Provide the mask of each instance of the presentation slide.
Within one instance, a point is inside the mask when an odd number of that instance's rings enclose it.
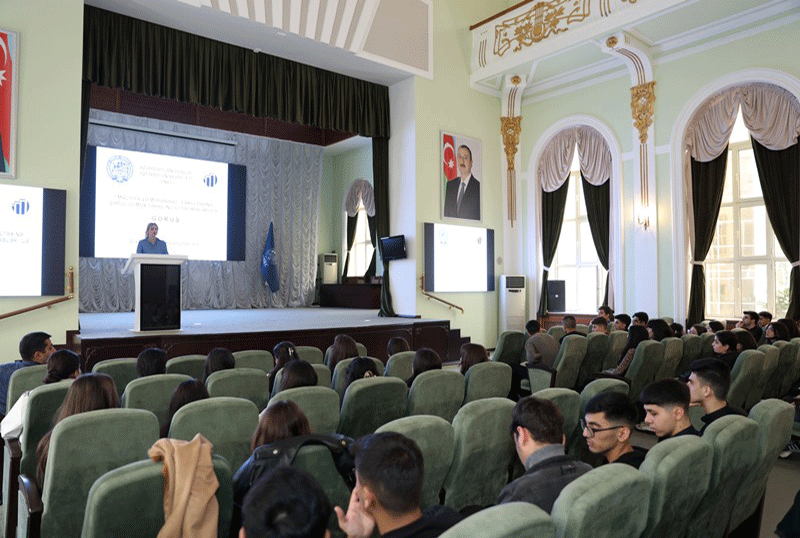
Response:
[[[191,260],[228,260],[228,164],[224,163],[100,147],[96,147],[96,158],[94,237],[94,257],[125,258],[136,251],[138,242],[145,238],[146,226],[150,221],[159,224],[158,238],[166,242],[170,254],[187,255]]]
[[[425,223],[425,281],[426,291],[447,292],[482,292],[494,290],[494,232],[490,229],[474,227],[433,223]]]

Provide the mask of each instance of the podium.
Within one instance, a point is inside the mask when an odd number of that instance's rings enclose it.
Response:
[[[137,332],[159,330],[176,330],[181,328],[181,286],[180,267],[189,257],[182,255],[132,254],[123,268],[123,273],[134,272],[135,282],[135,319],[133,331]]]

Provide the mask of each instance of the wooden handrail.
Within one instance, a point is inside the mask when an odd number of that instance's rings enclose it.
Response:
[[[435,296],[427,292],[424,288],[424,280],[425,276],[423,274],[420,279],[421,281],[421,286],[420,288],[423,295],[429,299],[433,299],[442,303],[448,305],[448,307],[453,308],[460,310],[463,315],[464,309],[461,307],[445,300]]]
[[[14,311],[3,314],[0,314],[0,320],[4,319],[28,312],[42,308],[48,308],[56,304],[70,300],[74,298],[74,271],[72,266],[70,266],[68,272],[68,295],[58,298],[46,301],[38,304]]]

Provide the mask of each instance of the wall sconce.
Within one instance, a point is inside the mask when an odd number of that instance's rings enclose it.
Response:
[[[640,227],[646,230],[650,227],[651,217],[651,211],[649,207],[645,206],[640,206],[637,211],[636,220],[636,224]]]

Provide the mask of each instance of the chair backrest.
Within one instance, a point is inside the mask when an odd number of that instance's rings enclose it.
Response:
[[[580,333],[588,336],[590,327],[586,324],[576,324],[576,331]]]
[[[455,446],[452,464],[444,485],[446,491],[445,504],[457,510],[470,506],[486,506],[495,503],[500,492],[508,480],[508,469],[516,455],[514,445],[509,430],[514,402],[506,398],[488,398],[466,404],[459,411],[453,421],[455,436]]]
[[[784,348],[788,346],[792,351],[785,352],[790,355],[791,359],[787,361],[788,367],[782,381],[780,391],[781,396],[787,395],[794,385],[800,371],[800,344],[789,342],[777,342],[778,346],[782,354]]]
[[[495,397],[507,397],[511,389],[512,375],[512,368],[505,363],[490,361],[474,364],[467,372],[464,377],[465,381],[465,394],[463,403],[468,403],[479,399]]]
[[[179,356],[168,360],[166,364],[166,373],[183,374],[202,381],[205,375],[205,368],[206,356],[198,354],[192,354],[190,355]]]
[[[337,470],[330,450],[326,447],[318,445],[307,445],[300,449],[291,465],[306,471],[314,477],[321,487],[332,506],[346,506],[350,497],[350,490]],[[331,531],[332,535],[339,530],[335,513],[329,521],[328,527]],[[233,531],[230,536],[235,536]]]
[[[356,439],[368,434],[374,433],[377,428],[391,421],[406,415],[408,387],[405,382],[397,378],[380,376],[356,380],[347,388],[342,403],[339,423],[337,432]]]
[[[662,319],[669,325],[673,324],[674,322],[674,318],[666,316],[662,316],[661,320]]]
[[[455,436],[453,426],[443,418],[426,415],[419,415],[397,419],[386,424],[377,429],[375,433],[388,432],[394,432],[402,434],[416,442],[423,454],[424,470],[423,486],[420,504],[422,508],[439,504],[439,495],[452,463],[455,446]]]
[[[556,372],[552,368],[548,368],[542,365],[533,365],[527,367],[529,385],[532,393],[547,388],[552,388],[555,384],[555,378]]]
[[[324,364],[324,358],[322,350],[320,348],[313,346],[295,346],[299,358],[305,360],[311,364]]]
[[[6,413],[10,410],[22,394],[27,391],[37,387],[43,385],[43,378],[47,372],[47,364],[39,364],[41,365],[28,366],[20,368],[13,372],[9,381],[6,404]]]
[[[758,350],[764,354],[764,361],[762,371],[758,381],[749,395],[745,403],[745,409],[750,409],[758,403],[763,398],[770,398],[770,388],[768,385],[778,367],[780,350],[774,346],[765,344],[758,347]]]
[[[755,350],[745,350],[740,353],[731,372],[731,384],[727,396],[728,404],[734,407],[744,408],[747,400],[751,393],[759,382],[762,374],[765,357],[762,352]]]
[[[683,357],[683,342],[680,338],[672,337],[666,337],[661,342],[664,347],[663,359],[655,377],[656,380],[661,379],[674,378],[678,373],[678,368]]]
[[[682,538],[691,521],[686,515],[693,513],[706,493],[710,479],[713,455],[712,447],[699,437],[687,435],[661,441],[649,450],[640,470],[650,480],[651,488],[647,526],[641,538]]]
[[[556,528],[556,536],[560,538],[576,538],[600,536],[639,537],[646,526],[649,505],[650,483],[644,475],[630,465],[619,463],[612,463],[592,470],[575,479],[562,490],[550,513]]]
[[[724,534],[730,519],[734,498],[743,480],[756,464],[757,454],[757,444],[752,441],[758,437],[758,425],[753,421],[745,417],[730,415],[719,418],[707,426],[702,439],[711,445],[713,450],[713,460],[708,490],[692,516],[686,516],[691,522],[687,529],[686,538],[721,538]]]
[[[190,376],[181,374],[158,374],[132,380],[127,386],[122,398],[121,407],[131,409],[143,409],[152,412],[157,418],[160,424],[166,421],[168,413],[169,404],[174,390],[181,382],[192,379]]]
[[[631,381],[631,385],[629,394],[634,401],[638,401],[641,390],[648,384],[653,381],[663,359],[664,346],[660,342],[652,340],[647,340],[639,343],[634,354],[634,358],[625,375]]]
[[[629,394],[629,385],[622,380],[610,378],[603,378],[592,381],[587,385],[580,394],[580,406],[579,419],[585,415],[585,407],[589,400],[598,394],[606,392],[618,392],[627,395]]]
[[[767,383],[767,386],[765,390],[764,397],[769,398],[778,398],[782,396],[782,386],[784,378],[791,367],[791,348],[784,343],[779,346],[779,341],[770,345],[778,351],[778,365]]]
[[[576,435],[580,435],[579,426],[581,402],[580,395],[574,390],[563,388],[549,388],[534,393],[534,396],[552,401],[561,412],[564,419],[563,432],[566,438],[566,446],[569,447],[574,440]]]
[[[267,374],[260,369],[244,368],[237,368],[214,372],[206,381],[206,386],[211,397],[219,397],[223,396],[243,398],[249,400],[255,404],[259,411],[265,408],[269,399],[269,380]]]
[[[268,406],[278,401],[293,401],[299,406],[308,419],[312,432],[317,433],[336,433],[340,417],[340,399],[337,393],[328,387],[317,386],[315,387],[301,387],[289,389],[280,392],[270,399]]]
[[[254,368],[263,370],[265,373],[269,373],[274,367],[275,363],[274,358],[271,352],[266,350],[241,350],[232,353],[235,359],[235,368]]]
[[[449,370],[432,370],[418,374],[409,390],[407,412],[408,416],[419,415],[431,415],[438,416],[451,423],[453,419],[464,401],[465,387],[465,378],[460,372]]]
[[[557,325],[550,327],[546,332],[551,335],[557,342],[565,335],[565,331],[561,325]]]
[[[82,538],[102,538],[114,536],[157,536],[164,523],[164,486],[163,463],[146,460],[131,463],[107,472],[96,480],[89,491],[83,523]],[[216,491],[219,510],[218,521],[218,538],[227,538],[229,534],[233,499],[232,488],[232,473],[227,461],[215,456],[212,461],[219,486]],[[131,506],[131,499],[136,499],[135,510]]]
[[[238,469],[250,454],[250,442],[258,422],[258,409],[251,401],[239,398],[220,397],[195,401],[181,407],[172,418],[169,433],[170,438],[192,440],[196,434],[200,433],[212,443],[214,452],[224,457],[232,469]]]
[[[20,464],[20,473],[32,476],[35,474],[37,462],[36,457],[36,447],[43,436],[53,428],[56,416],[72,383],[72,379],[63,381],[34,388],[29,395],[28,408],[23,420],[23,429],[19,439],[22,453]]]
[[[586,337],[587,341],[587,350],[580,367],[577,383],[577,387],[583,387],[591,380],[593,374],[601,371],[609,350],[610,344],[610,339],[607,334],[598,332],[592,332]]]
[[[413,360],[415,355],[415,351],[404,351],[392,355],[388,360],[385,367],[384,376],[391,376],[399,378],[407,382],[413,374]]]
[[[581,365],[586,354],[588,342],[586,336],[568,335],[562,342],[554,366],[556,370],[556,387],[568,388],[572,389],[576,386]]]
[[[113,378],[119,396],[121,397],[130,381],[138,378],[138,373],[136,369],[137,358],[120,358],[116,359],[109,359],[98,362],[92,367],[92,372],[97,373],[105,373]]]
[[[713,342],[715,337],[714,333],[707,332],[700,335],[701,341],[701,358],[709,357],[713,357],[714,353],[713,348]]]
[[[691,334],[684,334],[681,338],[684,344],[682,358],[679,364],[677,371],[680,374],[687,372],[692,362],[700,358],[701,358],[702,348],[702,340],[699,335]]]
[[[325,387],[330,388],[332,380],[332,374],[329,368],[325,365],[321,363],[314,363],[312,365],[317,375],[317,385]]]
[[[483,538],[555,538],[555,527],[550,515],[536,505],[523,502],[510,502],[482,510],[466,518],[441,534],[439,538],[473,538],[479,536]]]
[[[503,362],[510,365],[518,365],[525,360],[524,346],[527,338],[525,333],[518,331],[505,331],[500,334],[496,343],[495,350],[492,354],[491,361]]]
[[[68,417],[55,426],[51,437],[47,463],[43,482],[42,501],[41,536],[81,537],[85,508],[89,491],[95,480],[110,470],[147,458],[147,451],[158,438],[160,425],[152,413],[138,409],[108,409],[82,413]]]
[[[609,350],[603,365],[603,369],[608,369],[616,367],[619,362],[622,352],[627,343],[628,333],[627,331],[612,331],[609,336]]]
[[[345,391],[346,373],[347,369],[352,362],[354,358],[347,358],[349,359],[344,359],[338,362],[334,370],[330,386],[340,394],[340,396],[343,396]],[[384,363],[378,359],[369,357],[374,361],[379,375],[382,376],[384,372]]]

